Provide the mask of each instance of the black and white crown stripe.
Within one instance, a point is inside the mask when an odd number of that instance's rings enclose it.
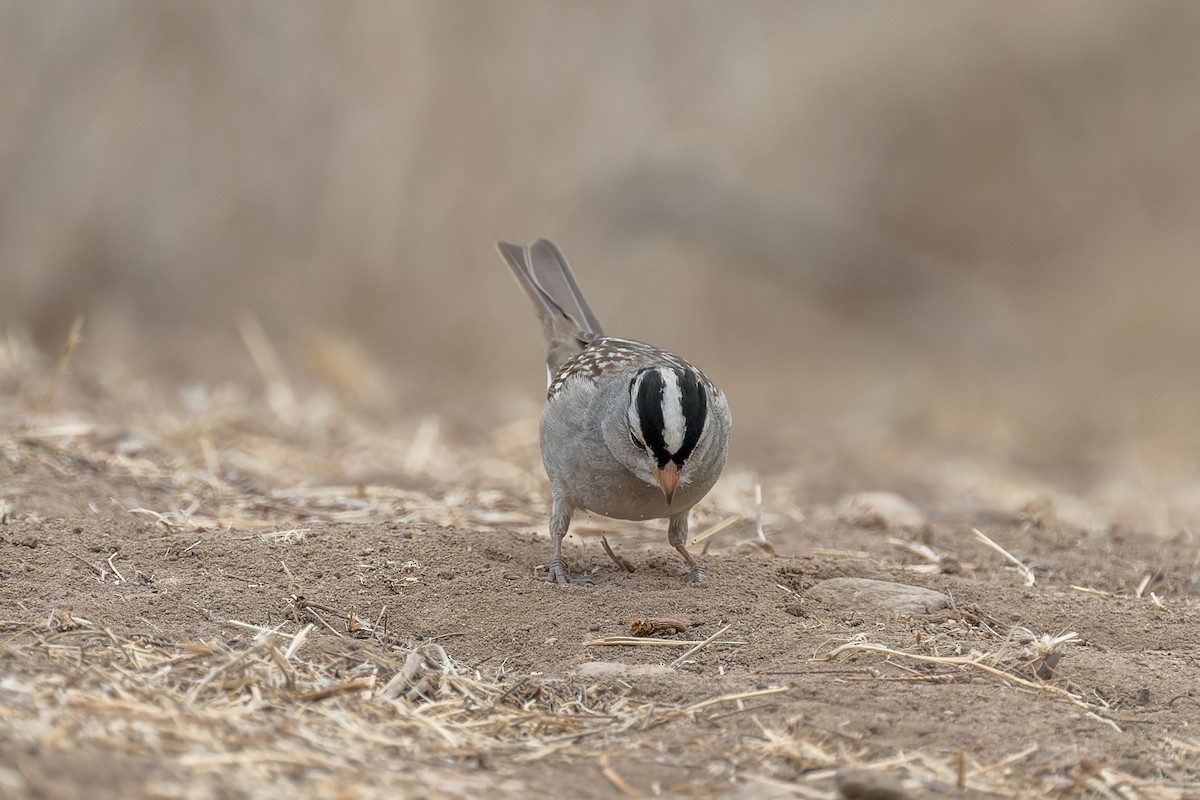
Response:
[[[707,392],[693,369],[682,369],[673,365],[642,369],[630,382],[630,405],[629,418],[630,430],[636,434],[661,469],[670,460],[681,466],[692,453],[704,431],[708,416],[708,401]]]

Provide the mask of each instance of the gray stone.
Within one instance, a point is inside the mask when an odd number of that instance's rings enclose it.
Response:
[[[871,579],[846,577],[829,579],[816,584],[806,594],[828,606],[861,609],[865,606],[894,613],[920,616],[934,614],[951,606],[951,598],[943,593],[921,587]]]
[[[847,496],[840,501],[836,510],[837,517],[840,521],[859,527],[872,528],[895,532],[914,532],[924,530],[928,524],[926,517],[915,505],[896,493],[884,491],[868,491]]]

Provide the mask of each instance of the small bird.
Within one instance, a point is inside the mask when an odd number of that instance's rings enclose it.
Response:
[[[686,549],[690,509],[706,495],[720,476],[727,454],[732,419],[725,395],[698,369],[680,357],[646,343],[606,336],[586,302],[559,247],[543,238],[526,247],[500,242],[497,247],[534,305],[543,327],[546,342],[549,389],[539,428],[543,462],[551,484],[550,530],[554,550],[547,570],[558,585],[591,583],[571,580],[562,559],[561,544],[576,510],[586,510],[611,518],[638,520],[669,518],[668,540],[689,565],[689,584],[706,586],[706,573]],[[628,568],[605,544],[605,550],[622,568]]]

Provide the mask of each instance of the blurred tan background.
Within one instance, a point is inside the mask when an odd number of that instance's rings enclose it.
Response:
[[[379,414],[455,414],[469,431],[535,414],[545,379],[535,318],[493,249],[495,240],[558,240],[610,332],[650,340],[687,354],[723,384],[735,406],[737,460],[767,471],[803,465],[815,487],[829,459],[866,468],[877,453],[997,461],[1083,491],[1122,475],[1191,476],[1200,439],[1200,313],[1200,5],[1181,2],[944,3],[678,2],[222,2],[3,0],[0,4],[0,322],[54,351],[79,312],[89,320],[80,361],[187,382],[254,376],[236,320],[257,317],[295,379],[332,382]]]

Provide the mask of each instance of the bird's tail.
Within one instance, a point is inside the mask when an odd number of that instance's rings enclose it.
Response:
[[[581,351],[586,344],[603,335],[601,326],[585,300],[560,249],[549,240],[539,239],[529,246],[522,246],[501,242],[496,245],[524,290],[533,303],[543,326],[546,339],[548,365],[553,373],[566,360]]]

